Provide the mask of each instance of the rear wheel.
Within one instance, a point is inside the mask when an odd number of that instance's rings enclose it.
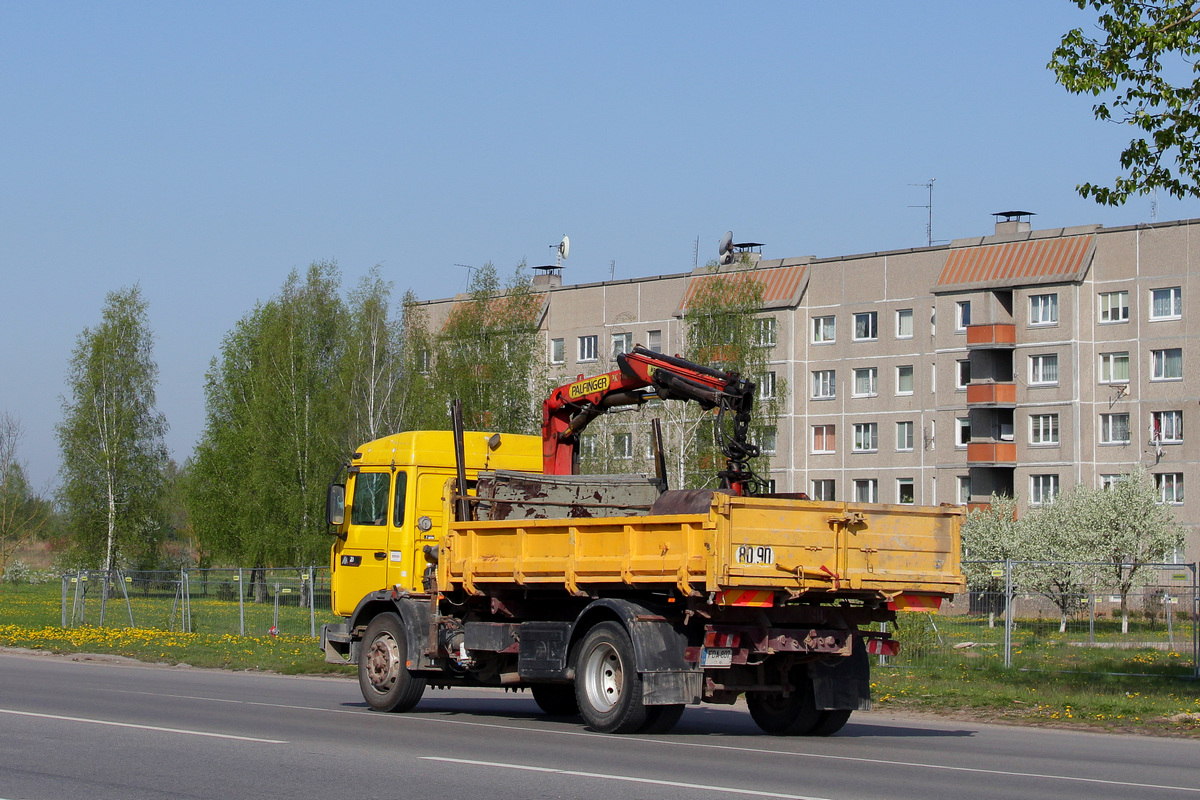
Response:
[[[387,712],[403,712],[411,709],[420,701],[426,686],[426,680],[413,675],[407,668],[407,643],[402,621],[397,614],[385,613],[377,616],[369,623],[365,632],[358,667],[358,674],[361,691],[368,705],[377,710]]]
[[[782,692],[757,692],[747,693],[746,700],[752,718],[764,732],[774,735],[807,735],[813,732],[821,720],[821,715],[827,713],[816,709],[812,684],[805,670],[801,668],[792,670],[790,679],[794,686],[793,691],[785,697]]]
[[[808,735],[821,736],[830,736],[841,730],[850,718],[853,710],[845,709],[820,711],[820,717],[817,723]]]
[[[563,684],[532,684],[531,691],[534,699],[543,712],[552,716],[577,716],[580,712],[574,686]]]
[[[630,733],[638,731],[647,723],[648,709],[643,703],[642,680],[635,667],[632,644],[626,630],[616,622],[602,622],[588,632],[581,643],[576,660],[576,675],[575,692],[581,714],[590,727],[602,733]]]
[[[647,706],[647,720],[639,732],[646,733],[666,733],[674,727],[682,716],[685,706],[684,704],[672,704],[670,705],[661,705]]]

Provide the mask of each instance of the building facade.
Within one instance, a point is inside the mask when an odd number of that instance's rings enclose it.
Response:
[[[769,373],[757,376],[764,391],[787,392],[783,413],[764,443],[776,491],[805,492],[815,498],[903,504],[983,504],[993,492],[1017,495],[1023,507],[1045,503],[1076,482],[1099,487],[1140,463],[1153,475],[1162,501],[1172,505],[1189,532],[1185,560],[1200,560],[1200,509],[1184,490],[1200,481],[1200,436],[1185,436],[1187,418],[1200,415],[1200,307],[1192,298],[1191,278],[1200,275],[1191,247],[1200,219],[1108,229],[1098,225],[1037,231],[1016,215],[997,222],[995,234],[933,247],[824,258],[749,259],[750,264],[715,268],[723,272],[745,270],[764,286],[758,340],[769,352]],[[611,369],[613,356],[638,343],[663,352],[683,352],[685,299],[713,268],[686,273],[580,285],[563,285],[558,274],[538,275],[534,287],[544,295],[540,328],[548,370],[562,380]],[[612,457],[641,461],[644,449],[635,434],[621,425],[590,444]],[[430,302],[435,319],[456,300]]]

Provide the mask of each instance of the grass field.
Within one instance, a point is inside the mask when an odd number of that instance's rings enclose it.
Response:
[[[938,639],[931,637],[928,621],[915,615],[901,621],[902,655],[884,667],[873,666],[873,693],[876,708],[934,712],[1016,722],[1200,737],[1200,683],[1177,675],[1191,672],[1190,663],[1180,665],[1181,655],[1158,649],[1081,648],[1031,624],[1020,625],[1014,641],[1014,669],[1004,669],[998,639],[1004,632],[977,618],[938,618]],[[238,602],[215,599],[192,600],[193,633],[181,633],[159,628],[129,627],[123,597],[107,606],[107,627],[84,625],[62,629],[60,585],[19,586],[0,585],[0,645],[61,653],[114,654],[151,662],[235,669],[268,670],[287,674],[352,673],[352,668],[325,664],[316,639],[309,637],[309,611],[293,606],[280,606],[280,635],[265,633],[274,620],[274,604],[247,604],[247,637],[237,636]],[[134,607],[134,617],[147,625],[164,615],[161,597],[156,606]],[[1098,629],[1097,641],[1113,640],[1111,626]],[[955,650],[950,642],[974,641],[976,646]],[[319,616],[316,624],[333,619],[326,613]]]

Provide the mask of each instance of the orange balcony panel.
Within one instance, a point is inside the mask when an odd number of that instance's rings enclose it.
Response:
[[[967,386],[967,404],[1016,405],[1016,383],[972,383]]]
[[[990,502],[971,502],[967,504],[968,511],[979,511],[986,512],[990,510],[991,506]]]
[[[967,453],[967,460],[969,464],[1016,463],[1016,443],[1002,442],[973,442],[968,444]]]
[[[1016,324],[992,324],[990,325],[971,325],[967,327],[967,346],[1014,346],[1016,339]]]

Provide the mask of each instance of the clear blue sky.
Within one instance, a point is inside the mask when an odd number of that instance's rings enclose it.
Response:
[[[572,236],[567,283],[622,278],[689,270],[698,236],[701,264],[714,257],[722,233],[765,243],[765,257],[830,256],[924,245],[926,181],[935,177],[933,235],[939,241],[990,233],[993,212],[1015,208],[1037,212],[1035,227],[1146,222],[1152,217],[1149,197],[1109,210],[1077,197],[1075,184],[1113,178],[1124,131],[1091,119],[1091,100],[1067,96],[1044,67],[1062,32],[1087,20],[1068,0],[1029,0],[999,3],[323,3],[31,3],[0,0],[0,341],[0,408],[18,417],[26,430],[22,453],[38,486],[53,483],[60,461],[54,436],[67,361],[80,330],[97,322],[107,292],[139,282],[149,303],[160,374],[158,401],[172,428],[167,440],[177,460],[185,460],[203,426],[203,377],[226,332],[256,304],[276,293],[290,270],[336,258],[350,284],[377,262],[398,289],[434,299],[463,290],[467,264],[545,263],[563,233]],[[1197,203],[1159,198],[1158,220],[1200,217]]]

